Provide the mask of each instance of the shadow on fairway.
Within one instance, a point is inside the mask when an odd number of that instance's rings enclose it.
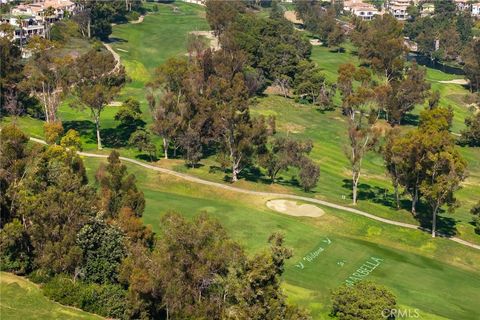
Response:
[[[128,141],[132,133],[136,131],[139,128],[144,127],[146,123],[141,120],[137,120],[132,123],[128,124],[121,124],[114,128],[109,128],[101,129],[100,134],[101,132],[102,142],[105,147],[111,148],[115,148],[124,147],[128,145]]]
[[[75,130],[79,133],[81,137],[86,137],[88,142],[95,143],[96,143],[96,140],[95,125],[92,121],[86,120],[74,120],[70,121],[64,121],[62,124],[64,128],[65,133],[66,132],[71,129]]]
[[[143,153],[142,154],[138,154],[134,157],[137,159],[147,162],[156,162],[160,160],[161,159],[156,156],[151,156],[147,154]]]
[[[397,210],[396,204],[395,195],[387,190],[387,189],[375,186],[370,186],[369,184],[361,183],[358,187],[358,192],[357,199],[371,201]],[[441,215],[437,215],[437,231],[449,237],[456,235],[457,233],[456,225],[458,221],[451,217]],[[432,223],[431,208],[426,203],[419,201],[416,206],[416,210],[417,214],[415,218],[420,224],[421,227],[425,229],[431,229]],[[411,211],[411,200],[407,199],[400,199],[400,209]],[[343,187],[350,191],[349,196],[352,199],[352,181],[348,179],[344,179]]]
[[[443,215],[445,212],[441,212],[437,217],[437,232],[449,237],[455,236],[457,234],[457,230],[456,225],[458,221],[451,217]],[[422,228],[431,229],[432,225],[432,214],[429,212],[422,212],[417,215],[417,220],[419,221]]]
[[[258,167],[251,166],[243,169],[238,175],[239,180],[242,179],[247,181],[252,182],[271,185],[272,183],[270,177],[264,175]],[[222,181],[228,182],[232,182],[232,172],[230,168],[222,168],[218,166],[212,165],[209,168],[209,173],[213,173],[221,172],[225,174]],[[277,177],[274,184],[284,186],[299,188],[301,188],[299,181],[294,177],[289,178],[291,179],[285,179],[282,177]]]
[[[357,200],[367,200],[384,205],[385,206],[390,207],[396,209],[396,203],[394,194],[389,192],[387,189],[376,186],[371,186],[365,183],[360,183],[358,186]],[[352,190],[353,184],[350,179],[344,179],[343,182],[344,183],[342,187],[350,191],[349,197],[353,198]]]
[[[125,43],[129,41],[121,38],[115,37],[111,37],[108,39],[108,43]]]

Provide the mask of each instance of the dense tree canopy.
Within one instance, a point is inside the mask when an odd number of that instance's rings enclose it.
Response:
[[[375,71],[384,76],[390,81],[399,77],[403,71],[405,60],[405,55],[407,51],[404,41],[402,31],[402,24],[390,14],[376,15],[370,25],[365,22],[358,22],[355,32],[352,36],[353,42],[357,45],[360,57],[368,62]]]
[[[333,292],[332,297],[333,305],[332,310],[332,314],[341,320],[350,320],[357,319],[372,320],[389,318],[392,314],[391,311],[396,308],[396,297],[386,287],[367,281],[362,281],[351,287],[343,286]]]

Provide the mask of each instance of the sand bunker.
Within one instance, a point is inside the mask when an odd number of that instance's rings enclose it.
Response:
[[[269,208],[275,211],[293,216],[319,217],[323,215],[325,212],[317,206],[309,204],[299,204],[295,201],[285,200],[269,200],[266,204],[268,208]]]
[[[310,42],[311,45],[314,46],[320,46],[324,44],[320,41],[321,40],[316,39],[311,39]]]
[[[300,19],[298,19],[295,11],[291,10],[292,11],[285,11],[284,13],[284,17],[291,22],[295,24],[303,24],[303,21]]]
[[[455,80],[438,81],[439,83],[448,84],[456,84],[463,85],[467,85],[470,83],[467,80],[463,79],[453,79]]]

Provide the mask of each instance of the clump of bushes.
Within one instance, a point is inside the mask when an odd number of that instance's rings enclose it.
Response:
[[[139,13],[135,11],[133,11],[129,12],[126,16],[127,20],[130,21],[134,21],[139,19],[140,15]]]
[[[77,307],[89,312],[95,313],[102,316],[120,319],[125,318],[125,311],[127,304],[127,291],[119,285],[111,284],[104,284],[86,283],[79,281],[75,281],[68,277],[61,275],[57,275],[44,285],[44,294],[48,297],[62,304]]]

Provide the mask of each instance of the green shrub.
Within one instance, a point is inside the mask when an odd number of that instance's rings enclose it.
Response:
[[[138,12],[134,11],[130,12],[126,15],[128,21],[134,21],[139,19],[140,15]]]
[[[37,269],[28,275],[29,280],[37,284],[44,284],[49,282],[52,280],[52,276],[47,270],[41,269]]]
[[[101,285],[93,283],[86,283],[79,281],[75,281],[65,276],[57,275],[43,287],[44,293],[49,298],[62,304],[76,307],[102,316],[114,318],[124,318],[125,310],[127,307],[127,291],[120,286],[111,284],[107,285]]]
[[[11,223],[6,223],[0,231],[0,270],[14,272],[17,274],[23,274],[29,272],[31,267],[31,257],[30,253],[32,249],[30,243],[29,238],[22,224],[18,219],[14,219]]]
[[[370,320],[385,319],[384,314],[390,315],[392,310],[396,308],[396,297],[385,287],[374,283],[370,281],[361,281],[350,287],[346,286],[342,286],[333,292],[332,297],[332,315],[341,320],[359,319]]]

